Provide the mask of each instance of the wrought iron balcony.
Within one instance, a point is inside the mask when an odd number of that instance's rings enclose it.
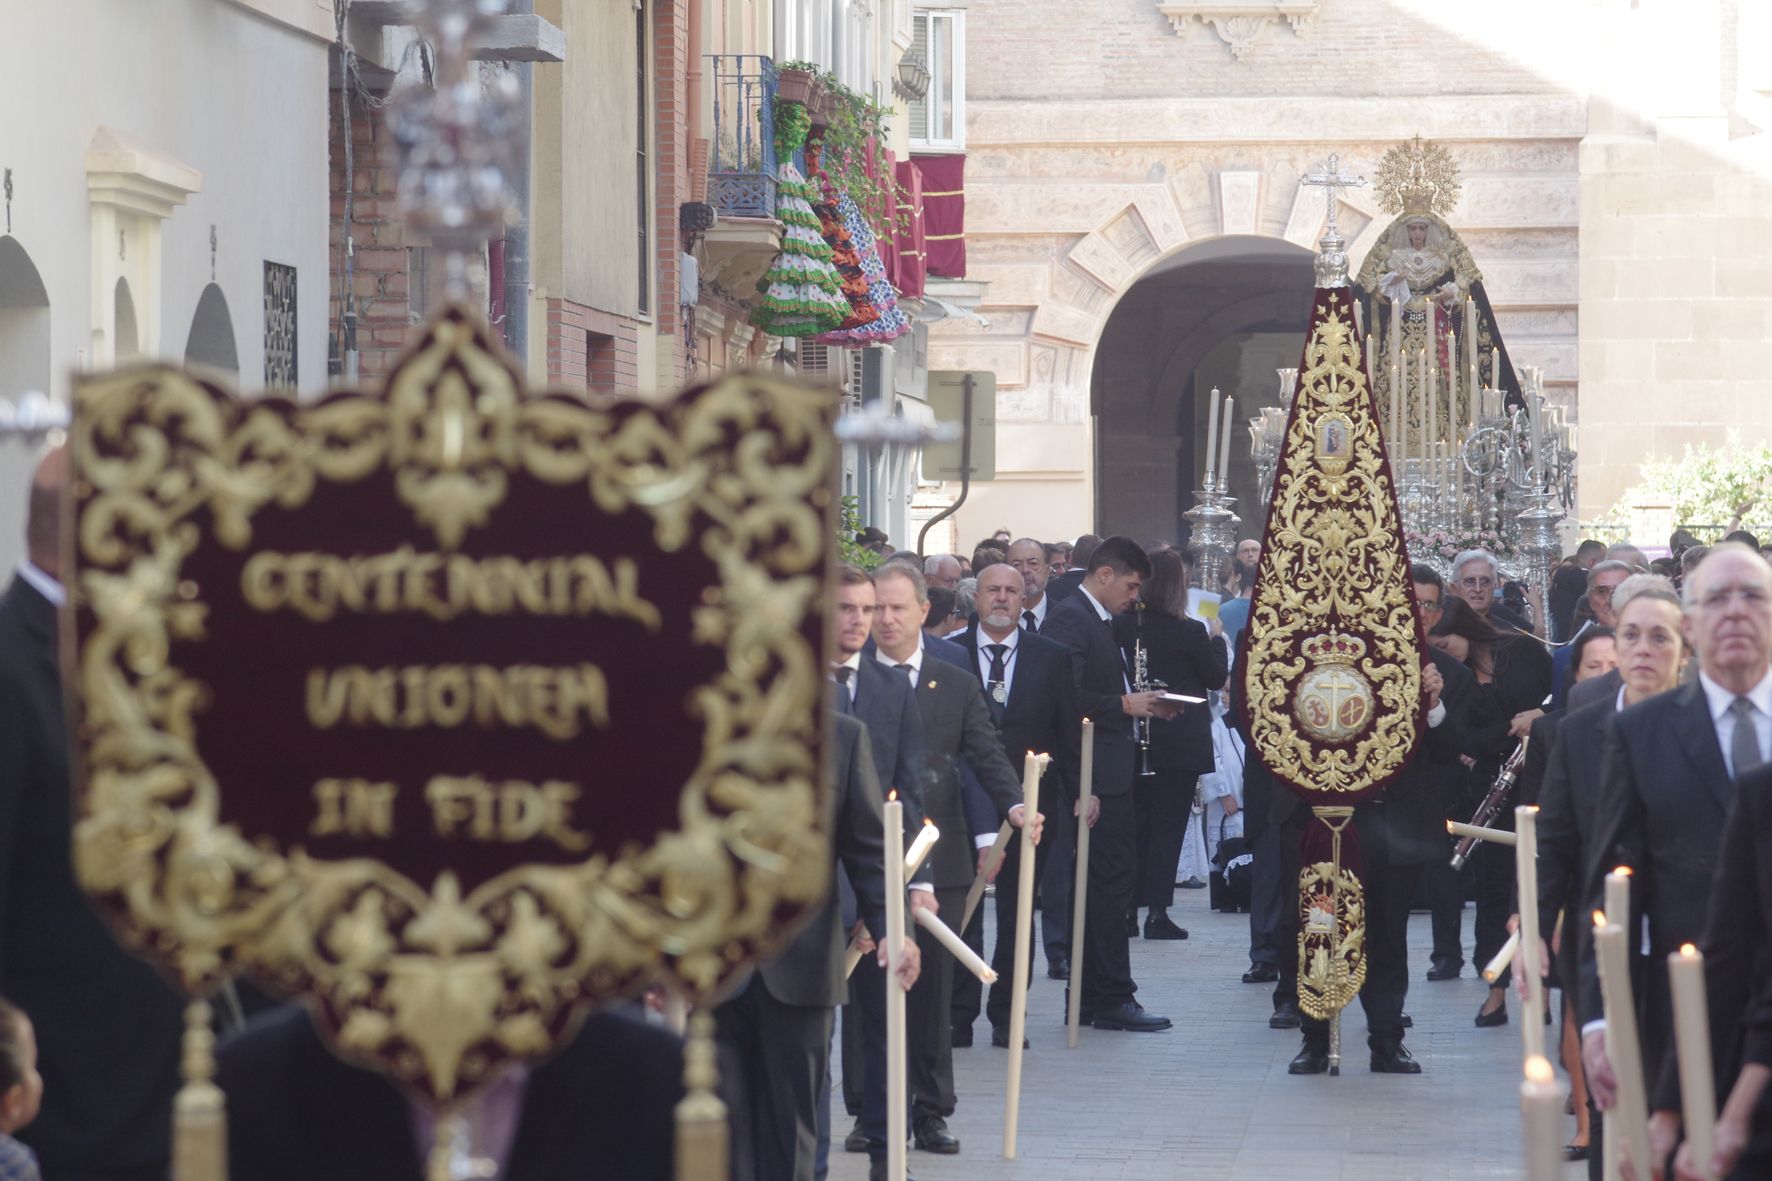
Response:
[[[776,68],[771,58],[761,55],[708,55],[714,81],[714,107],[712,159],[709,175],[709,202],[725,217],[773,218],[776,206],[776,157],[773,136],[773,104],[777,87]]]

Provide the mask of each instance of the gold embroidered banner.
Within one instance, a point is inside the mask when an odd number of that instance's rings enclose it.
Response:
[[[1241,678],[1251,746],[1274,776],[1315,805],[1348,805],[1386,785],[1410,761],[1422,731],[1420,639],[1394,482],[1371,398],[1348,288],[1319,288],[1276,475],[1252,600]]]

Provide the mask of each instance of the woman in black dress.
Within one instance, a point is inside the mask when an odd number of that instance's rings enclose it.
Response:
[[[1430,632],[1429,642],[1468,666],[1494,703],[1499,718],[1472,731],[1470,748],[1475,754],[1475,780],[1486,790],[1517,743],[1508,735],[1510,721],[1516,714],[1543,706],[1551,688],[1552,662],[1544,647],[1532,636],[1499,631],[1456,596],[1447,596],[1441,617]],[[1487,964],[1507,939],[1507,920],[1514,911],[1515,868],[1512,847],[1483,841],[1473,856],[1478,883],[1475,928],[1475,964]],[[1499,1026],[1507,1022],[1505,979],[1492,987],[1475,1020],[1479,1027]],[[1510,807],[1492,821],[1495,827],[1511,830],[1514,824]]]

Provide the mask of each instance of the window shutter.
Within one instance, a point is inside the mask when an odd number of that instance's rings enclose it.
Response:
[[[913,99],[909,105],[909,137],[913,140],[928,140],[928,99],[935,96],[929,94],[923,99]],[[929,15],[924,12],[917,12],[913,19],[913,38],[910,52],[923,60],[926,64],[930,62],[929,49]]]

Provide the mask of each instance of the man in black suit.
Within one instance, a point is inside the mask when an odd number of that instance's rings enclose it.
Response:
[[[1061,574],[1049,579],[1046,588],[1046,593],[1055,605],[1074,595],[1086,576],[1095,551],[1103,540],[1094,534],[1085,534],[1077,538],[1072,550],[1069,567]]]
[[[1465,731],[1473,701],[1479,697],[1476,679],[1459,661],[1436,649],[1423,647],[1421,686],[1428,722],[1413,760],[1384,790],[1356,807],[1355,824],[1359,836],[1366,911],[1367,977],[1359,996],[1367,1021],[1371,1071],[1380,1073],[1419,1074],[1421,1068],[1403,1044],[1403,1008],[1408,987],[1407,920],[1425,863],[1447,855],[1445,817],[1454,771],[1467,744]],[[1320,1074],[1328,1068],[1328,1022],[1301,1014],[1303,1046],[1288,1068],[1292,1074]],[[1290,881],[1298,881],[1298,837],[1311,812],[1291,791],[1280,792],[1294,804],[1290,834],[1283,838]],[[1411,567],[1418,605],[1434,599],[1438,587],[1426,578],[1432,568]],[[1296,998],[1297,954],[1282,958],[1282,983]],[[1287,936],[1296,940],[1298,908],[1294,889]]]
[[[77,884],[72,867],[69,743],[57,657],[58,608],[64,600],[61,520],[69,465],[63,450],[46,454],[32,484],[27,532],[28,558],[0,600],[0,992],[28,1013],[34,1024],[45,1087],[40,1116],[17,1137],[37,1152],[45,1177],[89,1181],[163,1181],[169,1164],[172,1097],[178,1086],[183,1002],[152,967],[123,951]]]
[[[924,812],[924,744],[922,724],[912,686],[903,678],[865,655],[878,603],[873,576],[855,566],[845,565],[839,568],[835,643],[838,660],[832,671],[836,707],[866,725],[882,791],[896,790],[905,807],[907,833],[920,828]],[[868,1153],[876,1165],[884,1161],[886,1138],[885,1025],[885,975],[875,962],[864,957],[852,975],[852,999],[843,1009],[843,1086],[846,1109],[857,1121],[844,1141],[847,1151]],[[914,908],[935,904],[928,863],[911,880],[910,906]],[[846,920],[860,922],[847,878],[840,879]]]
[[[571,1042],[554,1057],[523,1072],[508,1074],[466,1105],[472,1155],[492,1163],[504,1181],[674,1181],[674,1109],[682,1094],[682,1044],[675,1035],[629,1016],[606,1013],[589,1016]],[[426,1176],[418,1138],[429,1123],[393,1083],[375,1072],[347,1064],[326,1048],[304,1007],[285,1006],[262,1014],[218,1048],[218,1081],[227,1097],[229,1181],[422,1181]]]
[[[835,882],[836,866],[841,865],[856,897],[861,918],[870,931],[885,931],[885,910],[881,795],[864,726],[849,715],[836,714],[833,723],[834,770],[828,795],[827,828],[832,840],[833,867],[830,891],[823,906],[791,942],[761,965],[743,989],[716,1009],[719,1038],[742,1065],[741,1111],[734,1112],[736,1180],[813,1181],[818,1100],[826,1085],[834,1008],[846,999],[847,985],[843,964],[847,935]],[[920,952],[908,936],[901,964],[905,986],[915,982]]]
[[[1038,842],[1040,816],[1026,817],[1020,777],[1004,755],[978,682],[954,665],[926,658],[922,626],[929,606],[922,572],[909,563],[887,563],[875,572],[877,607],[874,621],[875,663],[914,684],[923,727],[926,813],[944,835],[928,856],[938,917],[958,932],[967,889],[973,880],[976,861],[964,807],[961,768],[969,769],[993,805],[997,818],[1017,827],[1030,823]],[[906,1004],[913,1130],[918,1148],[947,1155],[959,1151],[959,1142],[945,1126],[956,1105],[952,1074],[951,1003],[954,960],[932,935],[919,929],[926,969]]]
[[[1069,922],[1068,906],[1057,902],[1044,883],[1050,881],[1050,857],[1057,833],[1072,828],[1078,792],[1081,715],[1075,703],[1067,650],[1062,644],[1016,625],[1026,577],[1010,565],[989,566],[978,575],[978,617],[960,637],[1011,766],[1023,759],[1028,752],[1051,752],[1055,760],[1042,784],[1043,813],[1047,816],[1047,838],[1036,847],[1036,881],[1041,882],[1043,914],[1061,923]],[[1000,887],[996,893],[996,943],[991,962],[999,977],[990,989],[988,1009],[993,1045],[1007,1047],[1017,912],[1016,891]],[[1011,841],[998,874],[999,884],[1018,881],[1021,842]]]
[[[1646,982],[1638,997],[1643,1062],[1656,1064],[1671,1041],[1671,1005],[1664,957],[1702,934],[1705,904],[1736,776],[1763,763],[1772,745],[1772,569],[1757,552],[1727,542],[1714,548],[1685,583],[1686,631],[1701,664],[1698,681],[1628,708],[1615,719],[1605,748],[1593,845],[1587,861],[1583,914],[1604,907],[1604,877],[1616,865],[1630,866],[1632,911],[1626,930],[1639,932],[1646,918],[1650,953],[1636,977]],[[1615,1081],[1605,1050],[1605,1029],[1597,966],[1590,942],[1582,954],[1579,979],[1584,1061],[1597,1106],[1604,1112],[1614,1103]],[[1675,1128],[1660,1117],[1650,1126],[1660,1159],[1671,1146]]]
[[[1170,1028],[1170,1019],[1145,1010],[1135,999],[1136,985],[1131,975],[1125,917],[1135,892],[1137,836],[1132,796],[1134,773],[1133,718],[1175,716],[1177,711],[1155,692],[1133,693],[1112,618],[1132,605],[1152,567],[1143,550],[1130,539],[1116,535],[1092,550],[1076,594],[1058,603],[1048,620],[1044,635],[1067,646],[1071,678],[1077,709],[1095,721],[1093,787],[1099,810],[1092,826],[1084,948],[1071,950],[1085,956],[1081,1002],[1085,1020],[1096,1028],[1148,1032]]]

